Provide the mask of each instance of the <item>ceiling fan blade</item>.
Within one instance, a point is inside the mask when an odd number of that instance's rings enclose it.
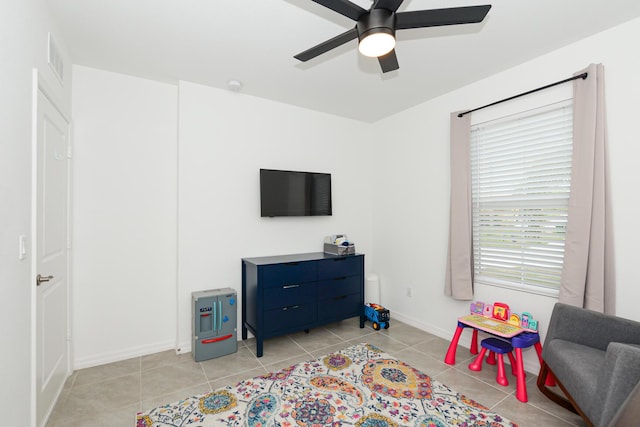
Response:
[[[343,33],[294,56],[298,60],[305,62],[320,55],[340,46],[345,43],[357,38],[358,36],[356,26],[354,28]]]
[[[355,21],[357,21],[362,14],[368,12],[361,7],[347,0],[312,0],[315,2],[349,18]]]
[[[372,7],[372,9],[386,9],[391,11],[392,12],[396,12],[400,5],[402,4],[404,0],[377,0]]]
[[[451,8],[404,12],[396,13],[396,29],[404,29],[451,25],[474,23],[480,22],[484,19],[492,5],[475,6]]]
[[[399,66],[395,50],[392,50],[388,53],[378,58],[379,63],[383,72],[384,73],[392,71],[399,69]]]

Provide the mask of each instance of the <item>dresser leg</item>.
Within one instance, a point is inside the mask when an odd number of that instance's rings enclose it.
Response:
[[[257,338],[256,336],[256,354],[258,358],[263,356],[263,341],[261,338]]]

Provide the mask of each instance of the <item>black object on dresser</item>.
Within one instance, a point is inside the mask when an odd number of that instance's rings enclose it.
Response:
[[[242,339],[246,340],[249,329],[257,339],[257,357],[263,356],[263,340],[269,338],[302,330],[307,331],[311,328],[360,315],[360,328],[364,327],[363,307],[364,303],[364,254],[341,256],[322,253],[301,254],[248,258],[242,258]]]

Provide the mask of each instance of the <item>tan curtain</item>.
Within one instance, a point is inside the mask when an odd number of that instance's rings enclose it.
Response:
[[[451,186],[449,240],[445,284],[445,295],[461,300],[471,300],[473,296],[473,265],[472,232],[470,148],[470,132],[471,114],[467,114],[460,118],[457,112],[451,114],[450,148],[451,152]]]
[[[575,75],[588,72],[588,78],[574,80],[574,134],[571,188],[565,246],[565,253],[561,280],[559,301],[576,306],[611,314],[615,314],[615,283],[613,259],[613,241],[607,155],[607,138],[604,90],[604,67],[600,64],[593,64]]]

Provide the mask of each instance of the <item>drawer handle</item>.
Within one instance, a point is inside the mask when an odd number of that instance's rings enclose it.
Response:
[[[335,258],[332,260],[336,262],[340,261],[344,261],[348,258],[344,258],[345,257],[341,258]]]
[[[281,288],[286,289],[297,288],[301,286],[298,284],[293,284],[291,285],[285,285]]]
[[[296,266],[300,263],[298,262],[288,262],[286,263],[285,264],[285,265],[292,266]]]
[[[348,277],[344,276],[340,276],[342,277],[337,277],[332,280],[334,280],[338,281],[339,280],[344,280]]]
[[[346,299],[347,297],[348,296],[344,295],[342,296],[341,296],[333,298],[333,299],[337,301],[340,300]]]
[[[284,307],[282,310],[284,311],[296,309],[300,308],[300,306],[298,305],[293,305],[295,306]]]

